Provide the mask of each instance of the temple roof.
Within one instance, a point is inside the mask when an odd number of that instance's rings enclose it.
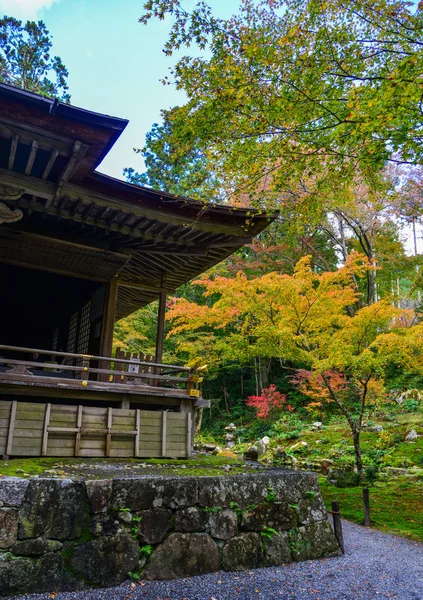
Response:
[[[156,299],[163,289],[170,292],[224,259],[264,229],[273,218],[257,211],[201,202],[144,187],[133,185],[100,173],[96,169],[127,125],[127,120],[92,112],[0,83],[0,200],[12,216],[0,225],[0,262],[28,267],[91,280],[106,282],[117,276],[119,282],[117,318],[125,316]]]

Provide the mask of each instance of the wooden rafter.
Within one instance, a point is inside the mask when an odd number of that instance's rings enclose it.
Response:
[[[31,148],[27,162],[25,170],[25,175],[30,175],[34,163],[38,148],[39,145],[37,141],[34,140],[32,143]]]
[[[13,169],[19,138],[19,136],[18,135],[14,135],[11,140],[11,147],[9,155],[8,164],[8,169],[11,170]]]

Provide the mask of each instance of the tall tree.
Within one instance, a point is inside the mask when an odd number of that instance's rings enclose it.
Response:
[[[172,138],[173,129],[172,125],[173,115],[178,111],[177,107],[169,111],[163,110],[162,115],[163,120],[161,124],[153,124],[152,129],[147,133],[145,145],[142,149],[134,149],[136,153],[143,157],[145,165],[145,173],[140,173],[132,168],[125,168],[123,173],[128,182],[169,192],[177,195],[190,197],[207,202],[218,199],[222,199],[222,193],[216,178],[208,167],[208,162],[204,152],[194,146],[188,147],[174,142]]]
[[[147,0],[141,22],[146,23],[152,18],[173,17],[173,26],[164,50],[168,54],[195,43],[208,53],[203,56],[185,56],[178,60],[172,72],[176,86],[187,94],[187,103],[176,111],[172,136],[182,144],[195,144],[203,150],[230,187],[235,183],[238,189],[257,190],[257,182],[267,177],[266,193],[260,192],[260,201],[265,195],[270,203],[281,202],[281,190],[294,192],[297,211],[310,223],[316,204],[319,212],[332,196],[340,197],[343,189],[352,183],[358,169],[369,181],[389,160],[417,164],[423,159],[422,129],[421,80],[423,69],[423,6],[399,0],[241,0],[240,13],[228,19],[217,19],[203,0],[189,13],[184,9],[182,0]]]
[[[0,81],[49,97],[57,98],[64,102],[70,102],[67,82],[68,72],[60,57],[51,55],[52,45],[52,37],[43,21],[28,21],[24,24],[20,21],[12,17],[5,16],[0,21]]]

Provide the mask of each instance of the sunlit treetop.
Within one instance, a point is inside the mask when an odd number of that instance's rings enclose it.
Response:
[[[358,171],[369,183],[388,161],[418,165],[423,157],[422,130],[423,56],[423,4],[390,0],[241,0],[238,14],[228,19],[217,19],[205,2],[198,2],[191,12],[185,11],[183,0],[148,0],[141,19],[144,24],[154,17],[161,19],[170,16],[173,20],[170,36],[164,48],[167,54],[195,44],[201,51],[178,59],[165,83],[173,83],[187,95],[187,103],[173,113],[172,137],[184,148],[200,148],[219,174],[223,176],[234,197],[246,191],[262,203],[274,204],[285,200],[305,205],[300,208],[311,216],[317,198],[337,194],[352,183]]]

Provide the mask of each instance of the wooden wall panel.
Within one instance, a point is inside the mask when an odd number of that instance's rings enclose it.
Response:
[[[22,456],[87,457],[138,457],[142,458],[155,457],[183,457],[190,454],[190,449],[187,444],[191,414],[185,413],[92,407],[0,401],[0,455]]]

